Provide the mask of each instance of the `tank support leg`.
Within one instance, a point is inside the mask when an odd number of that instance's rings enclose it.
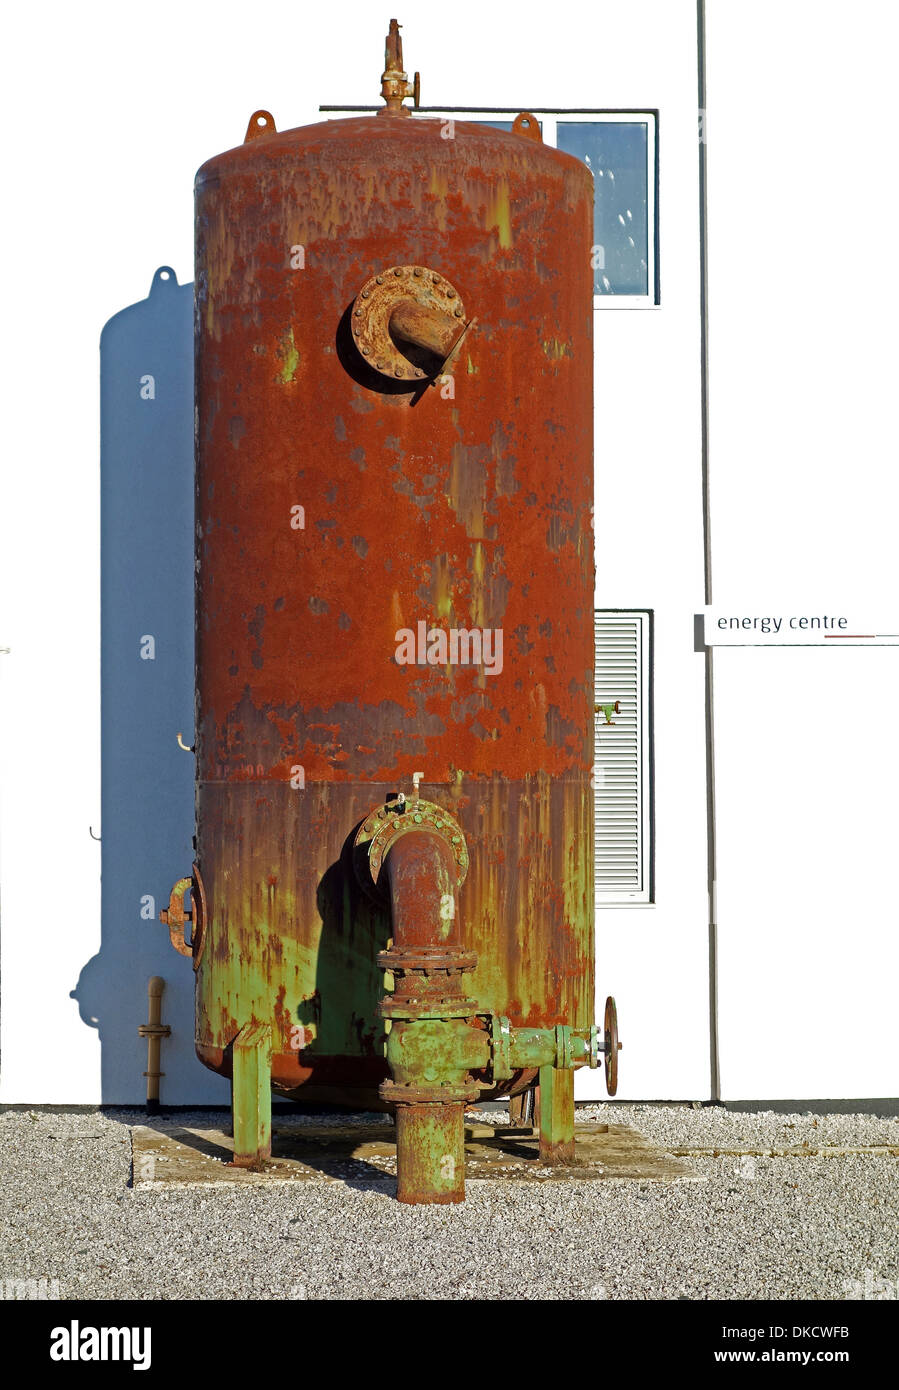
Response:
[[[539,1069],[540,1111],[539,1158],[543,1164],[563,1164],[573,1162],[575,1149],[574,1130],[574,1071],[570,1069],[558,1069],[545,1064]]]
[[[232,1108],[234,1143],[234,1166],[258,1168],[271,1154],[271,1075],[272,1039],[270,1025],[248,1024],[238,1034],[233,1045]]]

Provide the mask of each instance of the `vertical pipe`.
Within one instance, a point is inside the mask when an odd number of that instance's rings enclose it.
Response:
[[[396,1113],[397,1149],[397,1200],[409,1204],[426,1202],[434,1204],[463,1202],[465,1197],[464,1102],[459,1102],[432,1104],[398,1105]]]
[[[464,1201],[464,1105],[480,1093],[468,1070],[482,1043],[486,1052],[486,1035],[468,1028],[463,1016],[477,1012],[475,1002],[466,999],[462,988],[463,972],[473,967],[474,958],[462,950],[457,901],[458,868],[448,836],[426,828],[400,833],[391,845],[384,863],[391,908],[393,946],[378,959],[395,975],[394,993],[382,1004],[382,1012],[393,1020],[387,1051],[392,1079],[381,1086],[381,1096],[396,1106],[398,1200],[405,1203],[451,1203]]]
[[[160,1078],[163,1074],[160,1069],[161,1057],[161,1038],[170,1036],[170,1027],[161,1023],[161,1000],[165,984],[163,977],[154,976],[148,980],[148,1023],[138,1027],[139,1036],[147,1038],[148,1044],[147,1070],[144,1074],[147,1080],[146,1095],[146,1113],[153,1114],[159,1112]]]
[[[710,450],[709,429],[708,259],[708,201],[706,56],[706,20],[704,0],[697,0],[697,58],[699,130],[700,337],[702,494],[704,551],[705,605],[712,604],[712,565],[709,469]],[[707,877],[708,899],[710,1098],[717,1103],[721,1097],[718,1027],[717,843],[715,789],[714,705],[714,657],[712,648],[703,646],[705,670],[706,776],[707,798]]]

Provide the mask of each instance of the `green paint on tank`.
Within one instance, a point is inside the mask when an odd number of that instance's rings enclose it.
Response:
[[[283,338],[280,355],[285,362],[280,374],[280,379],[283,384],[290,384],[294,379],[300,360],[300,354],[295,344],[293,328],[291,327]]]

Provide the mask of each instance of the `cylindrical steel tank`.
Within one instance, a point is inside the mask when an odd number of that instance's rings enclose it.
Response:
[[[241,1029],[270,1036],[272,1087],[284,1096],[388,1106],[383,960],[392,936],[390,902],[366,890],[358,869],[360,829],[378,805],[414,817],[418,803],[462,832],[455,935],[478,962],[463,981],[482,1015],[504,1016],[513,1027],[590,1029],[594,1008],[593,765],[592,175],[580,161],[542,144],[533,117],[521,117],[512,133],[468,123],[413,117],[395,99],[377,116],[334,120],[277,134],[267,113],[253,118],[246,143],[206,162],[196,177],[197,864],[194,881],[197,1054],[207,1066],[229,1075]],[[520,1090],[536,1073],[522,1065],[502,1082],[480,1071],[482,1096]]]

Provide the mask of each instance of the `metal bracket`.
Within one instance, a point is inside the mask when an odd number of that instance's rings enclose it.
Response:
[[[512,124],[513,133],[542,144],[542,133],[539,121],[532,113],[523,110],[515,119]]]
[[[245,143],[258,138],[276,133],[276,126],[273,116],[267,110],[261,109],[254,112],[250,118],[244,142]]]

